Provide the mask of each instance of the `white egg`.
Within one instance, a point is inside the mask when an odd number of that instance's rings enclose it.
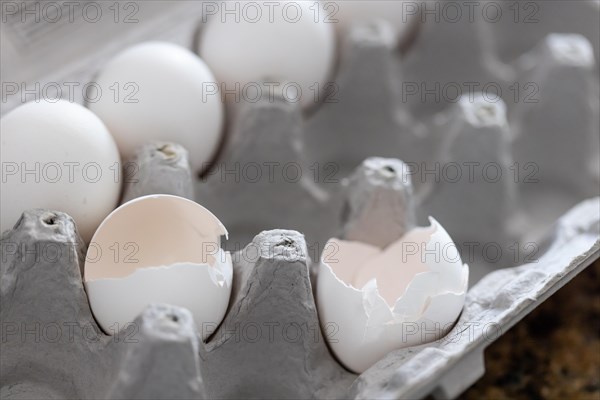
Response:
[[[329,5],[331,15],[337,22],[335,24],[339,31],[345,34],[354,26],[380,20],[387,21],[390,25],[399,39],[415,18],[418,18],[419,3],[404,0],[370,1],[359,0],[345,1],[334,1],[335,6]]]
[[[432,217],[428,228],[415,228],[383,250],[367,244],[332,239],[325,248],[317,283],[317,302],[320,320],[323,328],[330,332],[333,323],[336,335],[327,337],[332,351],[341,363],[354,372],[361,373],[393,350],[425,343],[439,339],[451,328],[462,309],[468,284],[468,266],[462,263],[456,247],[448,234]]]
[[[120,174],[121,168],[118,149],[111,135],[100,119],[87,109],[79,105],[62,100],[55,102],[29,102],[8,113],[0,122],[2,172],[1,193],[1,231],[12,228],[24,210],[40,208],[65,212],[74,218],[79,232],[84,240],[88,241],[102,220],[114,209],[119,199],[121,183]]]
[[[226,229],[212,213],[196,203],[181,197],[169,195],[151,195],[129,201],[112,212],[99,227],[88,248],[84,269],[84,280],[90,306],[97,321],[104,331],[111,335],[129,326],[148,305],[161,303],[184,307],[190,310],[203,339],[216,329],[225,315],[230,298],[233,272],[230,254],[221,249],[220,241],[222,235],[227,235]]]
[[[268,90],[293,102],[298,102],[305,107],[309,107],[320,101],[320,92],[328,85],[327,81],[332,71],[335,57],[335,39],[332,24],[324,22],[325,13],[320,2],[287,0],[279,2],[260,1],[256,2],[233,1],[221,2],[219,10],[209,17],[201,33],[199,48],[201,56],[213,70],[222,85],[222,92],[236,91],[239,95],[239,100],[230,95],[225,96],[228,101],[252,101],[257,92],[254,88],[264,80],[272,86]],[[238,12],[226,13],[226,9],[233,10],[237,8]]]
[[[224,111],[216,80],[206,64],[194,54],[186,49],[174,44],[163,42],[146,42],[129,48],[118,54],[104,66],[95,80],[95,87],[102,91],[102,95],[89,96],[88,107],[102,119],[114,136],[124,161],[129,160],[139,146],[154,140],[171,141],[182,145],[189,151],[191,166],[196,173],[205,168],[215,153],[220,141],[223,128]]]

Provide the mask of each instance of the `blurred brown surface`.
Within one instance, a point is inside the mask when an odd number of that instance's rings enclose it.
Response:
[[[600,400],[600,260],[586,269],[518,324],[507,332],[487,349],[485,355],[486,375],[460,397],[464,400],[497,399],[581,399]]]

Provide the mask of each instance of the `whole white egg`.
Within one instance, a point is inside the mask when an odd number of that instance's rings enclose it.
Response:
[[[119,199],[121,184],[121,167],[118,149],[110,133],[99,118],[83,106],[62,100],[55,102],[32,102],[24,104],[10,112],[0,120],[2,176],[0,195],[1,199],[1,231],[12,228],[24,210],[40,208],[65,212],[74,218],[82,238],[88,241],[102,220],[114,209]]]
[[[97,230],[88,248],[84,269],[84,281],[91,308],[97,321],[105,332],[113,334],[127,327],[150,304],[168,304],[189,309],[202,338],[206,339],[221,322],[227,309],[231,292],[233,272],[230,254],[221,249],[221,236],[227,236],[227,230],[212,213],[195,202],[181,197],[169,195],[151,195],[132,200],[120,206],[107,217]]]
[[[321,94],[327,85],[335,61],[335,36],[332,24],[326,22],[326,13],[319,1],[286,1],[277,2],[261,1],[256,2],[234,1],[220,2],[218,7],[212,11],[211,15],[205,15],[206,23],[200,34],[199,51],[201,56],[213,70],[221,84],[221,88],[228,101],[252,101],[257,92],[256,87],[262,82],[268,82],[270,91],[285,98],[291,102],[298,102],[307,108],[319,102]],[[231,96],[230,92],[237,92],[239,97]]]
[[[95,80],[96,94],[88,96],[88,107],[102,119],[114,136],[124,161],[128,161],[142,144],[156,140],[175,142],[185,147],[189,152],[192,169],[197,172],[205,168],[217,149],[221,138],[224,115],[223,106],[216,81],[212,73],[202,60],[190,51],[180,46],[165,42],[145,42],[131,47],[118,54],[103,67]],[[97,95],[98,87],[102,94]]]

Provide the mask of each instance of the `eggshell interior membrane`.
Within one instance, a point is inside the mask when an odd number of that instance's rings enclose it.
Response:
[[[384,250],[364,243],[343,241],[333,238],[329,243],[336,248],[338,252],[334,261],[323,259],[332,269],[338,279],[342,280],[345,284],[358,289],[364,288],[372,279],[376,280],[379,293],[390,307],[394,307],[395,303],[405,292],[408,286],[417,274],[424,273],[430,271],[430,265],[446,264],[461,260],[453,241],[442,244],[436,241],[432,243],[431,239],[434,234],[448,235],[437,222],[433,221],[429,227],[417,227],[408,232],[399,240],[393,243]]]
[[[231,292],[233,271],[230,255],[220,248],[221,235],[227,235],[225,228],[215,216],[203,207],[189,200],[180,197],[167,195],[152,195],[133,200],[121,206],[107,217],[94,236],[87,252],[84,275],[86,289],[92,311],[99,325],[106,333],[113,334],[126,327],[150,304],[163,303],[188,308],[204,341],[220,323],[226,312]]]
[[[0,120],[1,155],[4,174],[0,187],[0,205],[1,209],[0,228],[4,231],[12,228],[25,210],[40,208],[68,213],[75,221],[78,231],[85,242],[89,241],[100,223],[117,205],[121,189],[119,152],[112,136],[100,119],[90,111],[80,105],[63,100],[52,103],[47,101],[25,103],[10,112]]]
[[[207,264],[212,266],[215,262],[215,255],[221,246],[221,236],[227,235],[226,229],[212,213],[195,202],[177,196],[165,195],[151,195],[138,198],[126,203],[115,210],[103,221],[93,237],[88,250],[85,266],[85,280],[89,281],[106,278],[121,278],[129,275],[139,268],[167,266],[179,263]]]
[[[214,72],[218,80],[224,85],[222,92],[238,91],[241,101],[252,101],[254,94],[247,93],[248,89],[256,86],[264,81],[269,82],[275,95],[281,96],[293,102],[298,102],[306,108],[316,105],[315,96],[327,86],[327,80],[332,72],[335,58],[335,37],[332,23],[324,22],[326,12],[319,1],[293,1],[287,0],[276,2],[263,1],[251,2],[231,0],[219,3],[220,9],[216,14],[207,16],[207,21],[200,33],[199,44],[199,53]],[[235,96],[227,95],[226,100],[235,102]],[[225,14],[224,9],[238,11]],[[297,87],[301,88],[301,93],[297,92]]]
[[[462,263],[458,250],[448,234],[434,219],[430,218],[431,226],[414,228],[397,241],[383,249],[361,243],[332,239],[325,249],[334,249],[324,253],[317,284],[317,301],[321,325],[335,324],[336,330],[335,341],[328,337],[331,349],[341,363],[354,372],[361,373],[392,350],[424,343],[440,338],[451,327],[462,309],[468,284],[468,266]]]
[[[171,43],[157,41],[138,44],[128,48],[119,53],[103,66],[95,80],[102,93],[98,98],[88,102],[88,107],[100,117],[114,136],[122,157],[126,161],[130,160],[138,148],[151,141],[168,141],[180,144],[189,151],[190,162],[193,172],[199,172],[204,169],[213,156],[220,142],[223,129],[224,113],[223,105],[216,80],[213,74],[203,60],[187,49]]]

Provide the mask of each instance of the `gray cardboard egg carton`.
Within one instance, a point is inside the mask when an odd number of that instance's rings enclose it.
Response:
[[[234,250],[234,285],[228,312],[215,333],[202,344],[188,310],[166,305],[151,305],[129,329],[111,337],[101,332],[91,313],[81,278],[85,250],[69,215],[45,210],[27,211],[13,230],[2,235],[1,291],[2,353],[0,364],[1,398],[417,398],[432,394],[437,398],[454,398],[484,374],[484,349],[600,255],[600,204],[597,171],[593,170],[598,138],[597,64],[585,54],[580,37],[560,36],[559,45],[547,39],[545,28],[568,33],[557,18],[549,20],[560,25],[530,27],[525,38],[535,37],[518,60],[508,65],[499,55],[511,47],[500,41],[491,56],[486,40],[512,30],[494,25],[495,33],[471,24],[425,24],[407,56],[401,59],[385,23],[356,28],[349,37],[336,79],[338,103],[325,103],[308,115],[283,99],[238,105],[226,143],[212,171],[199,180],[190,173],[185,149],[170,143],[150,143],[138,153],[139,173],[127,185],[122,201],[153,193],[169,193],[195,199],[215,213],[232,234],[228,246]],[[462,314],[449,335],[435,342],[393,352],[359,376],[347,372],[331,355],[319,326],[313,293],[320,249],[331,235],[385,246],[432,213],[460,246],[467,241],[493,242],[505,249],[513,242],[533,241],[539,251],[530,258],[470,259],[471,284]],[[538,104],[473,102],[448,104],[402,101],[402,81],[455,81],[463,72],[467,79],[498,82],[506,86],[517,80],[535,81],[541,89]],[[515,159],[537,162],[541,174],[536,184],[506,179],[470,183],[423,179],[408,167],[410,163],[493,162],[507,169]],[[296,180],[277,172],[272,179],[251,180],[220,173],[264,162],[301,165],[302,179]],[[274,328],[249,341],[238,329],[254,324]],[[299,339],[286,339],[278,328],[292,324],[306,327]],[[262,257],[248,261],[241,249],[251,241]],[[460,57],[435,50],[460,43]],[[545,134],[553,138],[552,145],[546,144]],[[569,136],[559,134],[568,126]]]

